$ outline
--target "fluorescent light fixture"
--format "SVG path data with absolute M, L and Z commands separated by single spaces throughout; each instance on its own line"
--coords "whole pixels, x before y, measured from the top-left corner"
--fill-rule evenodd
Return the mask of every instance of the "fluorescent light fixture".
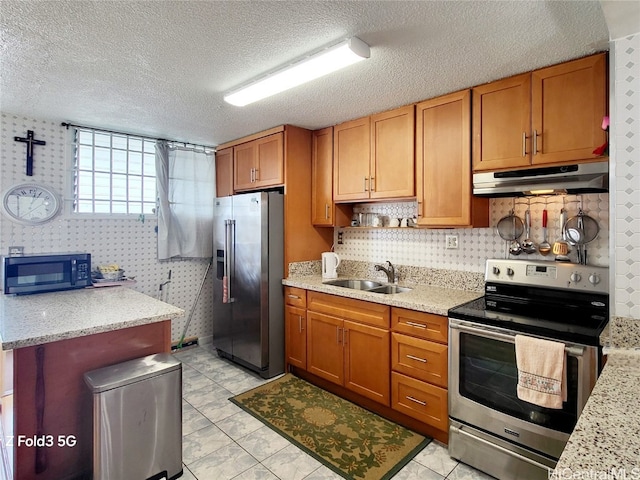
M 243 106 L 292 88 L 348 66 L 370 57 L 370 47 L 356 36 L 337 44 L 305 57 L 250 84 L 224 96 L 224 101 L 237 106 Z

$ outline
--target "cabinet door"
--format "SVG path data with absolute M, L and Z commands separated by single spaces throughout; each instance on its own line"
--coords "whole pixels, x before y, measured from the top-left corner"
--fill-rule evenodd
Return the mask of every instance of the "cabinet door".
M 333 127 L 329 127 L 324 129 L 313 132 L 312 139 L 312 221 L 313 225 L 324 226 L 334 226 L 333 209 Z
M 433 227 L 489 226 L 488 200 L 472 197 L 470 101 L 470 90 L 459 92 L 423 102 L 417 105 L 417 139 L 416 143 L 417 161 L 417 178 L 418 224 Z
M 535 151 L 532 158 L 532 164 L 546 164 L 560 162 L 568 162 L 584 159 L 594 159 L 593 150 L 604 143 L 606 139 L 605 132 L 601 129 L 602 119 L 606 114 L 607 99 L 606 94 L 606 54 L 601 54 L 535 71 L 532 75 L 532 131 L 536 137 L 534 143 Z
M 255 156 L 254 175 L 254 188 L 260 188 L 280 185 L 284 183 L 283 135 L 281 132 L 253 141 L 256 152 Z
M 216 152 L 215 158 L 216 180 L 216 197 L 221 197 L 233 195 L 233 148 L 226 148 Z
M 313 312 L 307 310 L 307 371 L 339 385 L 344 385 L 343 321 L 338 318 Z
M 386 330 L 348 321 L 344 321 L 345 373 L 345 387 L 359 394 L 390 407 L 390 333 Z
M 254 178 L 253 170 L 256 163 L 256 150 L 254 142 L 249 142 L 233 147 L 234 189 L 239 190 L 251 189 L 254 188 L 253 178 Z
M 387 198 L 410 197 L 415 196 L 415 148 L 415 109 L 414 104 L 401 108 L 371 116 L 371 159 L 370 198 Z
M 285 306 L 285 341 L 286 363 L 303 369 L 307 369 L 306 348 L 306 310 L 297 307 L 289 306 Z
M 530 139 L 531 103 L 531 74 L 527 73 L 473 88 L 473 167 L 474 171 L 496 170 L 515 167 L 525 167 L 530 165 L 531 144 Z
M 370 182 L 370 118 L 366 117 L 341 124 L 334 127 L 334 201 L 362 200 L 369 198 Z

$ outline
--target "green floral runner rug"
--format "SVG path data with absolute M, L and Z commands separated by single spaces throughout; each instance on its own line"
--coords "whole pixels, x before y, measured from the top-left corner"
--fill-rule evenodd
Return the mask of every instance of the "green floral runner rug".
M 430 442 L 431 438 L 426 438 L 289 374 L 229 399 L 234 403 L 340 475 L 348 479 L 385 480 L 393 476 Z

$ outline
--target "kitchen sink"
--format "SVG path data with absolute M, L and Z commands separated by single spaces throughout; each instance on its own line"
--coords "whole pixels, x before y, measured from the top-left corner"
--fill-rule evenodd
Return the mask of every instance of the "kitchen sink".
M 328 281 L 322 283 L 329 285 L 352 289 L 384 294 L 393 294 L 407 292 L 412 290 L 411 288 L 403 287 L 391 284 L 384 284 L 379 282 L 368 280 L 364 280 L 356 279 L 358 280 L 339 279 Z
M 374 288 L 378 288 L 384 286 L 382 283 L 374 281 L 368 280 L 356 280 L 338 279 L 340 280 L 335 280 L 324 282 L 325 284 L 330 285 L 353 289 L 360 290 L 370 290 Z
M 368 290 L 369 292 L 387 294 L 394 294 L 407 292 L 412 290 L 411 288 L 403 287 L 396 285 L 382 285 L 382 286 L 374 288 Z

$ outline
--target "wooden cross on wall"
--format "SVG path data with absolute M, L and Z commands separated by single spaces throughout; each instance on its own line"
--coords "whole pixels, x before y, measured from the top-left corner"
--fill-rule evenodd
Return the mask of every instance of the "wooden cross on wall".
M 47 143 L 45 141 L 35 140 L 34 137 L 34 131 L 28 129 L 26 138 L 22 137 L 14 137 L 14 140 L 20 142 L 27 143 L 26 166 L 26 176 L 33 176 L 33 145 L 44 145 Z

